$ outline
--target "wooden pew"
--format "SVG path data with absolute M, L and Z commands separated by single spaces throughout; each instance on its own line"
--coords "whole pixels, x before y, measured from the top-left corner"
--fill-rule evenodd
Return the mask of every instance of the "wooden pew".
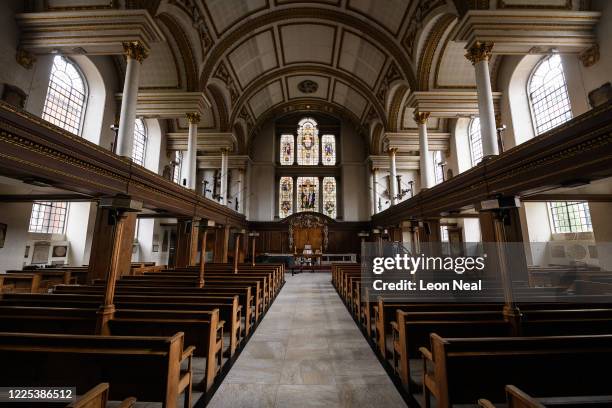
M 38 293 L 40 290 L 40 286 L 41 278 L 40 274 L 34 273 L 20 273 L 18 274 L 0 274 L 0 293 L 14 292 L 17 293 Z
M 191 364 L 193 347 L 183 349 L 183 333 L 178 333 L 170 337 L 130 337 L 44 334 L 24 333 L 0 333 L 0 360 L 11 370 L 0 370 L 0 383 L 8 387 L 29 386 L 75 386 L 78 394 L 83 393 L 101 382 L 110 382 L 109 399 L 120 400 L 133 396 L 142 401 L 162 402 L 165 408 L 176 408 L 179 395 L 184 394 L 184 407 L 191 407 L 192 368 Z M 186 362 L 186 369 L 181 369 L 182 362 Z
M 116 294 L 148 296 L 146 295 L 159 296 L 170 296 L 174 294 L 181 296 L 229 296 L 237 295 L 239 300 L 239 304 L 245 312 L 245 322 L 244 331 L 245 337 L 249 335 L 253 324 L 256 324 L 256 316 L 254 306 L 254 298 L 251 294 L 251 287 L 247 286 L 237 287 L 222 287 L 208 286 L 201 288 L 184 287 L 186 288 L 163 287 L 117 286 L 115 292 Z M 58 285 L 54 287 L 53 293 L 60 294 L 104 294 L 104 287 L 101 285 Z
M 567 397 L 557 397 L 535 398 L 524 392 L 518 388 L 512 385 L 505 385 L 506 394 L 507 408 L 574 408 L 578 407 L 585 408 L 607 408 L 612 406 L 612 395 Z M 477 404 L 483 408 L 496 408 L 495 405 L 486 399 L 480 399 Z
M 205 287 L 232 286 L 242 286 L 247 285 L 251 287 L 254 298 L 256 318 L 257 322 L 266 309 L 265 299 L 267 299 L 264 288 L 265 278 L 234 276 L 225 276 L 211 275 L 206 277 L 205 282 Z M 155 287 L 174 287 L 179 288 L 186 287 L 197 288 L 198 286 L 195 278 L 182 279 L 164 278 L 159 279 L 155 278 L 149 278 L 144 276 L 137 279 L 119 279 L 116 283 L 116 287 L 124 286 Z M 102 280 L 95 280 L 93 284 L 100 285 L 105 284 Z
M 206 296 L 188 297 L 190 296 L 116 295 L 114 300 L 115 308 L 121 309 L 168 310 L 218 311 L 221 319 L 228 322 L 230 338 L 230 347 L 229 351 L 230 357 L 234 355 L 241 339 L 241 312 L 237 296 L 226 296 L 222 297 Z M 4 294 L 0 301 L 0 305 L 25 306 L 34 306 L 69 307 L 76 308 L 80 307 L 89 308 L 95 308 L 103 302 L 103 294 Z
M 205 376 L 200 385 L 207 390 L 211 388 L 216 377 L 223 365 L 222 356 L 223 341 L 218 312 L 170 310 L 157 309 L 149 310 L 127 309 L 117 309 L 109 324 L 110 334 L 116 336 L 151 336 L 158 337 L 171 336 L 178 332 L 184 332 L 184 344 L 192 347 L 196 356 L 207 357 Z M 80 307 L 44 307 L 22 306 L 0 306 L 0 331 L 18 333 L 80 334 L 91 335 L 95 333 L 98 308 L 93 303 Z
M 73 402 L 66 406 L 66 408 L 106 408 L 107 406 L 109 390 L 109 383 L 100 383 L 79 397 Z M 120 402 L 118 405 L 114 405 L 118 408 L 133 408 L 136 402 L 136 398 L 130 397 Z M 37 408 L 41 404 L 36 404 Z
M 612 335 L 531 337 L 487 338 L 444 338 L 434 333 L 431 336 L 431 348 L 420 348 L 424 361 L 424 394 L 426 406 L 429 407 L 431 396 L 435 397 L 439 408 L 447 408 L 454 404 L 473 403 L 482 397 L 494 402 L 504 400 L 504 385 L 512 382 L 527 392 L 534 390 L 543 395 L 575 396 L 588 395 L 601 395 L 610 391 L 610 379 L 604 375 L 596 375 L 597 369 L 612 366 Z M 577 381 L 577 373 L 594 373 L 583 381 Z

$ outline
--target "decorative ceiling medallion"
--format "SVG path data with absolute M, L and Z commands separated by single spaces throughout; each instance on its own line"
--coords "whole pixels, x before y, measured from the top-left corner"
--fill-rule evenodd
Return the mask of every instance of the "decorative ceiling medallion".
M 316 92 L 318 89 L 318 85 L 315 81 L 309 80 L 305 80 L 300 82 L 297 86 L 299 91 L 306 94 L 310 94 Z

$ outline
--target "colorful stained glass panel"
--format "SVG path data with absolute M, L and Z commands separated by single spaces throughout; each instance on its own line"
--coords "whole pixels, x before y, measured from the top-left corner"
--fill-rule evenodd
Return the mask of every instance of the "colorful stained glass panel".
M 290 134 L 282 134 L 280 141 L 280 165 L 292 165 L 294 162 L 294 136 Z
M 285 218 L 293 213 L 293 179 L 290 177 L 281 177 L 279 184 L 279 218 Z
M 337 209 L 336 198 L 337 194 L 336 181 L 334 177 L 323 177 L 323 213 L 331 218 L 336 218 L 337 214 Z
M 297 192 L 298 195 L 297 212 L 310 211 L 318 211 L 319 207 L 319 181 L 317 177 L 297 177 Z
M 336 164 L 336 156 L 335 135 L 322 135 L 322 161 L 323 165 L 332 165 L 332 166 Z
M 319 146 L 318 129 L 316 121 L 310 118 L 306 118 L 299 121 L 297 141 L 297 165 L 319 165 Z

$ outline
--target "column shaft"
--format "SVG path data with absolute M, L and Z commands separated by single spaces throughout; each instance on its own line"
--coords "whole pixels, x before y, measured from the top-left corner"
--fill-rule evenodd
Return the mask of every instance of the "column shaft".
M 490 59 L 493 43 L 487 42 L 483 43 L 477 42 L 469 51 L 465 56 L 473 63 L 475 70 L 475 77 L 477 89 L 481 134 L 482 140 L 483 156 L 485 157 L 499 154 L 495 121 L 495 115 L 488 62 Z
M 372 198 L 373 212 L 371 213 L 376 214 L 378 211 L 378 188 L 377 177 L 377 169 L 373 167 L 372 172 Z
M 228 179 L 228 149 L 222 149 L 221 152 L 221 185 L 220 189 L 221 203 L 227 206 L 228 187 L 227 183 Z
M 185 171 L 187 182 L 186 187 L 195 191 L 196 185 L 197 163 L 197 142 L 198 124 L 200 120 L 200 117 L 198 113 L 189 113 L 186 115 L 189 122 L 189 129 L 186 160 L 185 162 L 186 166 L 186 171 Z
M 415 111 L 414 116 L 415 120 L 418 124 L 419 136 L 420 162 L 421 189 L 426 188 L 430 188 L 435 185 L 435 181 L 433 163 L 433 158 L 431 153 L 429 150 L 427 124 L 427 120 L 430 114 L 429 112 L 421 112 Z
M 123 44 L 124 50 L 127 60 L 126 72 L 122 97 L 116 152 L 119 155 L 131 158 L 133 149 L 134 130 L 135 124 L 141 62 L 146 58 L 147 52 L 143 45 L 137 42 L 129 42 Z
M 391 199 L 390 198 L 391 205 L 395 205 L 397 201 L 397 181 L 396 160 L 396 156 L 397 148 L 391 148 L 388 150 L 390 162 L 389 164 L 390 168 L 389 192 Z

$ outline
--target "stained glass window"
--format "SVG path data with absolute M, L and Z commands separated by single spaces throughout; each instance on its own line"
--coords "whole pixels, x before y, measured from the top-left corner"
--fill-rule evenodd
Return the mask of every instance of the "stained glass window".
M 472 166 L 476 165 L 482 160 L 483 156 L 482 138 L 481 136 L 480 121 L 478 117 L 476 117 L 470 122 L 469 129 L 469 137 Z
M 47 93 L 43 109 L 42 118 L 66 130 L 75 134 L 80 134 L 81 124 L 86 101 L 86 87 L 84 79 L 74 64 L 69 60 L 62 56 L 54 56 Z
M 336 181 L 334 177 L 323 177 L 323 213 L 331 218 L 336 218 L 337 213 L 336 204 Z
M 336 164 L 336 156 L 335 135 L 322 135 L 322 161 L 323 165 L 332 165 L 332 166 Z
M 293 213 L 293 179 L 290 177 L 281 177 L 279 184 L 279 218 L 285 218 Z
M 294 136 L 290 134 L 282 134 L 280 141 L 280 165 L 292 165 L 294 162 Z
M 592 224 L 588 202 L 549 202 L 548 204 L 553 226 L 554 233 L 564 233 L 585 232 L 592 231 Z
M 317 177 L 297 177 L 297 197 L 298 201 L 297 208 L 297 212 L 310 211 L 318 211 L 319 207 L 319 181 Z
M 297 146 L 297 165 L 318 165 L 319 161 L 319 143 L 317 122 L 310 118 L 305 118 L 300 121 L 298 125 Z
M 147 142 L 146 129 L 142 120 L 143 119 L 136 119 L 135 123 L 134 134 L 134 141 L 133 145 L 132 158 L 135 163 L 143 166 L 145 159 Z
M 564 74 L 561 58 L 558 54 L 545 58 L 537 67 L 534 72 L 529 83 L 529 96 L 536 126 L 536 133 L 540 134 L 561 124 L 571 119 L 572 117 L 571 107 Z

